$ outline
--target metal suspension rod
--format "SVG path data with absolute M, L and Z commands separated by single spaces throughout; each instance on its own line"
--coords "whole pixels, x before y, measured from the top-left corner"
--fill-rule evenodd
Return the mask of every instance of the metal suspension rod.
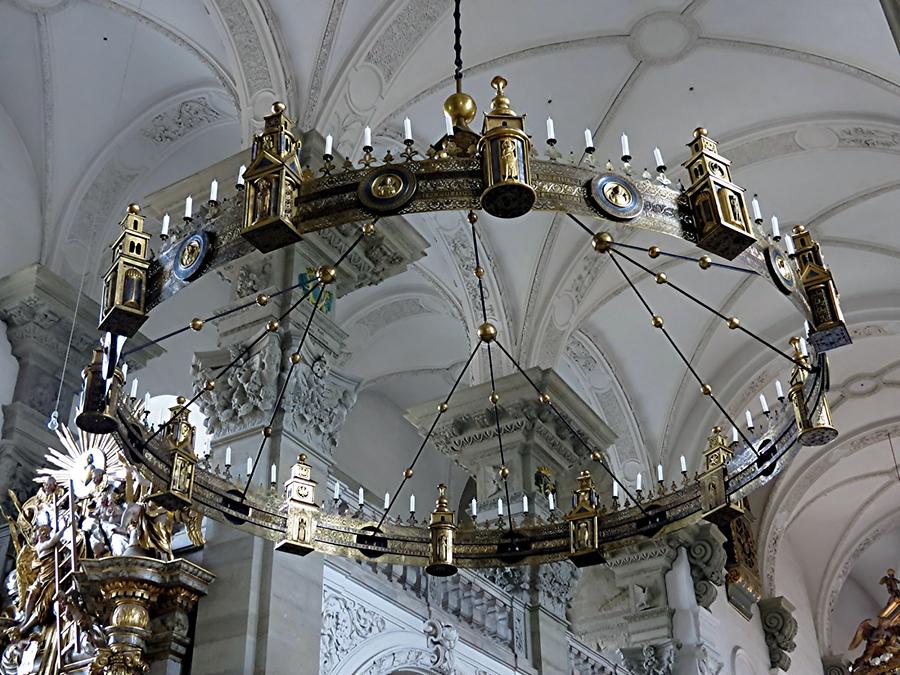
M 501 472 L 504 468 L 508 471 L 502 441 L 502 436 L 501 427 L 499 419 L 499 408 L 496 402 L 492 400 L 498 444 L 502 466 Z M 512 509 L 512 505 L 509 492 L 508 478 L 508 474 L 502 477 L 507 504 L 507 513 L 509 532 L 513 532 Z M 487 343 L 489 368 L 490 378 L 492 390 L 492 394 L 496 393 L 496 388 L 491 347 L 491 343 Z

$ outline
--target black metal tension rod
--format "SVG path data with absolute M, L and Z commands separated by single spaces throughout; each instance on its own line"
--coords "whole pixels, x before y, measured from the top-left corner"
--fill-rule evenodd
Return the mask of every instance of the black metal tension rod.
M 657 327 L 666 338 L 673 349 L 678 355 L 697 382 L 704 394 L 710 397 L 715 405 L 739 434 L 753 453 L 758 457 L 760 456 L 749 439 L 734 421 L 710 390 L 706 393 L 709 386 L 699 375 L 689 360 L 675 342 L 666 328 L 661 323 Z M 651 318 L 657 317 L 648 303 L 619 263 L 616 256 L 622 255 L 610 247 L 608 251 L 610 258 L 648 312 Z
M 592 454 L 594 452 L 580 433 L 555 406 L 551 400 L 547 404 L 553 412 L 569 431 L 588 452 Z M 506 356 L 511 362 L 517 370 L 526 380 L 539 396 L 544 396 L 544 393 L 500 341 L 496 341 L 497 346 Z M 647 512 L 625 484 L 620 480 L 616 476 L 604 462 L 598 461 L 600 466 L 623 491 L 626 496 L 636 505 L 645 516 L 650 514 Z
M 710 266 L 760 276 L 758 271 L 748 268 L 714 261 L 710 261 Z M 672 258 L 698 263 L 698 259 L 692 257 L 659 250 L 660 255 Z M 567 213 L 568 217 L 576 223 L 587 233 L 593 237 L 595 233 L 579 219 L 570 213 Z M 618 242 L 613 242 L 613 246 L 646 252 L 647 249 L 634 245 Z
M 412 472 L 428 441 L 442 415 L 447 411 L 449 401 L 463 378 L 482 343 L 478 342 L 468 358 L 447 395 L 439 406 L 438 411 L 428 431 L 422 441 L 409 466 L 404 470 L 403 477 L 392 497 L 387 508 L 382 515 L 376 527 L 376 530 L 381 528 L 406 483 L 413 476 Z

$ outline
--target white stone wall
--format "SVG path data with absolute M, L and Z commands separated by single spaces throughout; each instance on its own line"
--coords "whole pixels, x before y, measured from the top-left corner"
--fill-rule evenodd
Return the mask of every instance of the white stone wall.
M 788 540 L 782 543 L 783 553 L 779 552 L 778 562 L 775 572 L 777 594 L 785 597 L 795 606 L 794 617 L 798 624 L 798 632 L 794 640 L 797 648 L 790 654 L 791 662 L 791 673 L 806 675 L 821 675 L 823 670 L 814 623 L 812 606 L 804 579 L 804 575 L 792 546 Z
M 7 339 L 6 334 L 7 327 L 5 323 L 0 322 L 0 429 L 2 429 L 3 419 L 2 406 L 12 402 L 18 369 L 18 363 L 11 353 L 11 347 Z

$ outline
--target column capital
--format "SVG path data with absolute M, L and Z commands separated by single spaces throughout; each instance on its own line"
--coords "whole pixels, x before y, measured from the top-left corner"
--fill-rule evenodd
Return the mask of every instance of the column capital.
M 697 604 L 708 609 L 717 596 L 717 588 L 726 582 L 725 568 L 727 557 L 725 546 L 726 538 L 715 524 L 701 522 L 682 529 L 672 535 L 670 541 L 677 546 L 684 546 L 686 550 Z
M 641 647 L 624 648 L 619 650 L 623 661 L 630 671 L 636 675 L 672 675 L 676 653 L 681 646 L 679 643 L 670 641 L 658 644 L 648 644 Z
M 850 661 L 845 655 L 831 655 L 822 657 L 822 662 L 824 675 L 850 675 Z

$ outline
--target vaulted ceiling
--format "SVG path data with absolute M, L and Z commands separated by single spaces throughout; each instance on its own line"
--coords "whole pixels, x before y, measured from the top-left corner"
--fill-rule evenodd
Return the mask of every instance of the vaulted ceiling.
M 638 170 L 651 164 L 654 145 L 677 167 L 694 126 L 705 125 L 735 166 L 736 181 L 759 195 L 767 216 L 775 211 L 785 226 L 802 221 L 812 229 L 834 271 L 855 344 L 833 354 L 834 416 L 842 436 L 830 447 L 802 451 L 759 509 L 768 592 L 780 592 L 776 573 L 780 542 L 789 540 L 801 558 L 823 650 L 841 651 L 856 619 L 841 617 L 841 590 L 850 582 L 878 597 L 876 570 L 899 562 L 895 542 L 899 525 L 890 514 L 900 504 L 887 435 L 900 435 L 896 404 L 900 375 L 900 245 L 896 226 L 900 197 L 900 59 L 879 0 L 823 4 L 818 0 L 632 0 L 463 2 L 464 88 L 486 108 L 493 74 L 504 74 L 514 109 L 529 113 L 528 127 L 542 153 L 545 117 L 552 113 L 563 157 L 581 158 L 583 128 L 593 128 L 600 161 L 618 156 L 618 134 L 627 130 Z M 441 104 L 452 88 L 452 4 L 444 0 L 313 0 L 5 0 L 0 7 L 0 241 L 0 274 L 40 260 L 76 284 L 88 269 L 87 290 L 95 292 L 96 254 L 125 204 L 239 151 L 275 99 L 285 100 L 301 128 L 334 135 L 338 152 L 358 154 L 365 125 L 373 129 L 377 150 L 400 147 L 403 117 L 410 116 L 417 139 L 432 140 L 442 133 Z M 557 367 L 619 434 L 611 461 L 628 481 L 660 461 L 673 472 L 681 453 L 696 467 L 709 426 L 723 421 L 658 334 L 617 269 L 592 252 L 584 233 L 564 218 L 534 213 L 508 222 L 481 216 L 478 235 L 489 262 L 486 279 L 492 316 L 523 362 Z M 427 257 L 405 274 L 340 300 L 337 317 L 351 336 L 348 373 L 400 408 L 442 394 L 455 366 L 465 360 L 478 318 L 471 282 L 472 248 L 463 213 L 408 218 L 431 244 Z M 735 417 L 787 375 L 783 361 L 631 268 L 628 272 Z M 637 256 L 778 346 L 802 329 L 802 317 L 765 279 L 729 270 L 701 271 L 695 263 Z M 685 244 L 615 227 L 617 240 L 692 255 Z

